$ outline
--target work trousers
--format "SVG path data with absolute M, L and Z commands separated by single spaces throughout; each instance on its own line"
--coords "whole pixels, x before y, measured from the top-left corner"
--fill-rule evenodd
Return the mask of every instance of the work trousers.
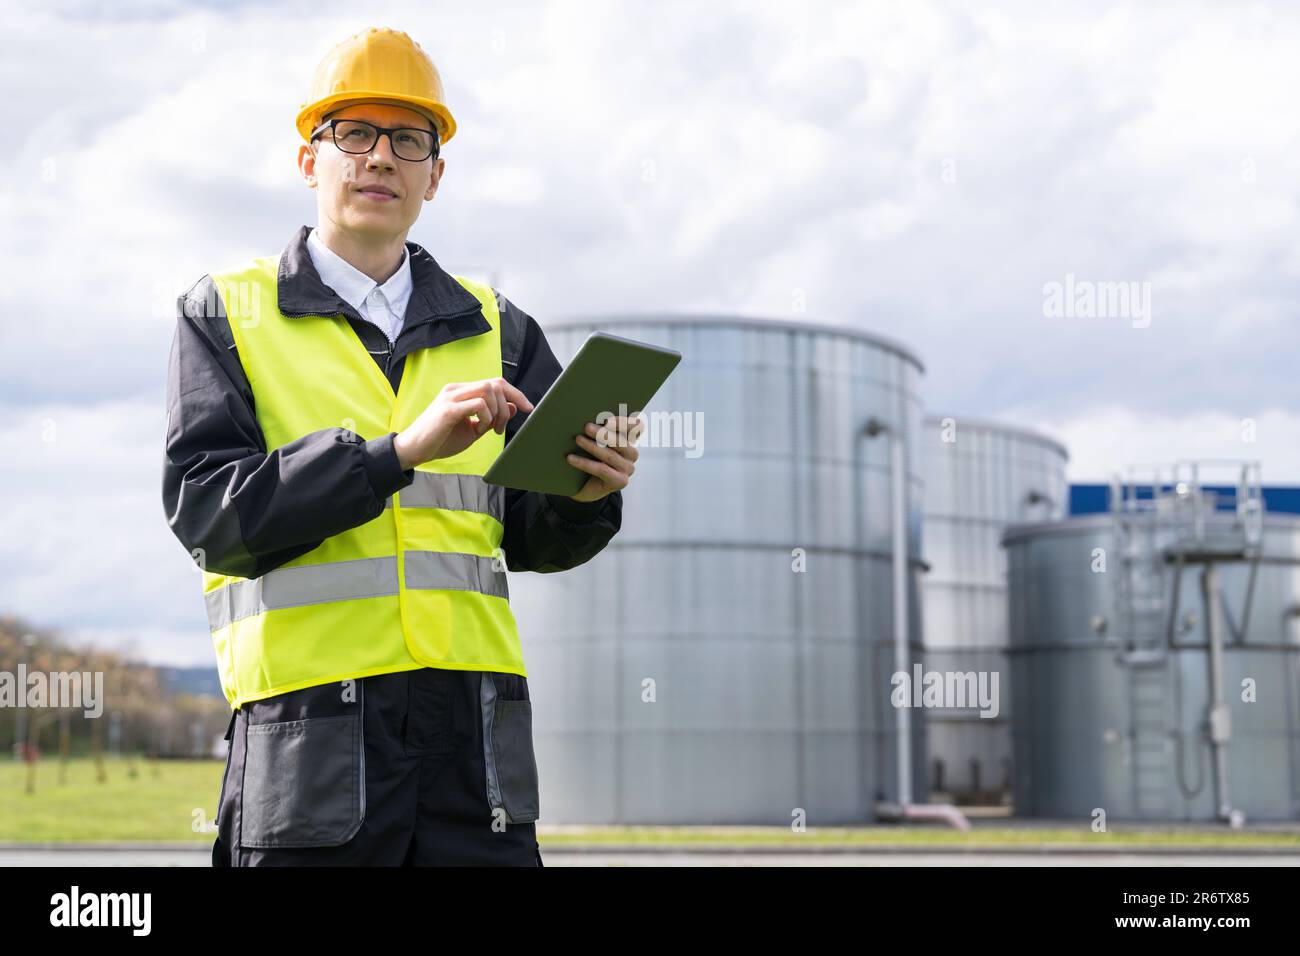
M 230 746 L 218 804 L 217 834 L 212 851 L 213 866 L 310 866 L 543 865 L 534 827 L 540 811 L 527 679 L 513 674 L 424 668 L 304 688 L 247 704 L 233 713 L 227 736 Z

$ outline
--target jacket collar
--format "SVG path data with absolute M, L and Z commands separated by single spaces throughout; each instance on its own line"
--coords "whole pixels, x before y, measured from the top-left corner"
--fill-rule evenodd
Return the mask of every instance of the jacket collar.
M 491 330 L 487 320 L 483 317 L 479 300 L 454 278 L 442 269 L 433 257 L 418 244 L 409 241 L 405 243 L 409 255 L 413 288 L 407 308 L 403 329 L 440 319 L 456 319 L 457 337 Z M 311 259 L 307 244 L 310 227 L 303 224 L 280 256 L 277 283 L 277 298 L 280 312 L 288 316 L 311 314 L 316 315 L 350 314 L 355 311 L 322 281 Z

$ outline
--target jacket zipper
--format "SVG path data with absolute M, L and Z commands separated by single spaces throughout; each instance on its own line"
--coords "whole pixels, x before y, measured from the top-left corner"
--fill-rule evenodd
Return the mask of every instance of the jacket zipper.
M 392 364 L 396 351 L 396 339 L 389 343 L 390 347 L 386 355 L 384 367 L 384 376 L 391 381 Z M 448 319 L 465 317 L 481 313 L 481 306 L 479 307 L 465 310 L 460 313 L 439 317 Z M 398 386 L 393 386 L 395 393 Z M 403 331 L 407 331 L 404 325 Z M 398 337 L 400 340 L 401 332 Z
M 396 349 L 396 340 L 389 341 L 389 349 L 386 355 L 385 360 L 384 371 L 385 377 L 391 381 L 391 370 L 392 362 Z
M 360 814 L 364 822 L 366 811 L 366 785 L 364 707 L 366 692 L 363 682 L 365 678 L 357 678 L 357 685 L 360 690 L 360 735 Z

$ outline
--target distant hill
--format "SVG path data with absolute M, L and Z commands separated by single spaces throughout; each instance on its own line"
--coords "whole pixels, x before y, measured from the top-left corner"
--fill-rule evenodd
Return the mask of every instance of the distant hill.
M 153 665 L 162 685 L 170 693 L 182 693 L 213 697 L 225 701 L 216 667 L 203 665 L 187 667 L 177 667 Z

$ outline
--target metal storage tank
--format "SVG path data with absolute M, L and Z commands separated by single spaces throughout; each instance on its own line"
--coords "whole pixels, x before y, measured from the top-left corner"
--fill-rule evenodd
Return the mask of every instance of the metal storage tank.
M 893 672 L 889 439 L 860 436 L 871 415 L 901 429 L 909 463 L 918 462 L 921 363 L 901 345 L 855 330 L 808 323 L 703 315 L 600 316 L 546 326 L 547 341 L 566 364 L 595 329 L 679 350 L 685 358 L 645 412 L 679 428 L 681 440 L 701 412 L 704 429 L 694 434 L 695 447 L 668 447 L 670 427 L 639 445 L 639 465 L 627 493 L 621 531 L 600 556 L 561 575 L 511 574 L 509 588 L 523 643 L 533 702 L 542 820 L 551 823 L 787 824 L 804 812 L 809 826 L 871 820 L 877 798 L 894 799 L 895 755 L 890 676 Z M 919 477 L 906 467 L 909 555 L 920 555 Z M 913 716 L 913 793 L 924 794 L 924 721 Z M 912 654 L 920 653 L 916 561 L 909 565 Z
M 1300 517 L 1255 512 L 1254 519 L 1217 509 L 1185 484 L 1177 492 L 1158 492 L 1140 509 L 1012 528 L 1004 536 L 1009 556 L 1013 709 L 1014 795 L 1017 815 L 1087 819 L 1100 807 L 1112 819 L 1293 821 L 1300 811 Z M 1234 553 L 1235 543 L 1253 520 L 1255 544 Z
M 1010 793 L 1010 704 L 1007 646 L 1006 553 L 1001 546 L 1001 535 L 1008 526 L 1032 520 L 1054 520 L 1065 517 L 1068 491 L 1065 472 L 1069 452 L 1056 440 L 1025 428 L 963 416 L 930 416 L 926 418 L 922 456 L 925 558 L 930 567 L 923 580 L 924 650 L 927 670 L 958 673 L 999 674 L 1000 707 L 996 717 L 980 717 L 978 708 L 932 709 L 927 712 L 930 789 L 963 802 L 1000 802 Z

